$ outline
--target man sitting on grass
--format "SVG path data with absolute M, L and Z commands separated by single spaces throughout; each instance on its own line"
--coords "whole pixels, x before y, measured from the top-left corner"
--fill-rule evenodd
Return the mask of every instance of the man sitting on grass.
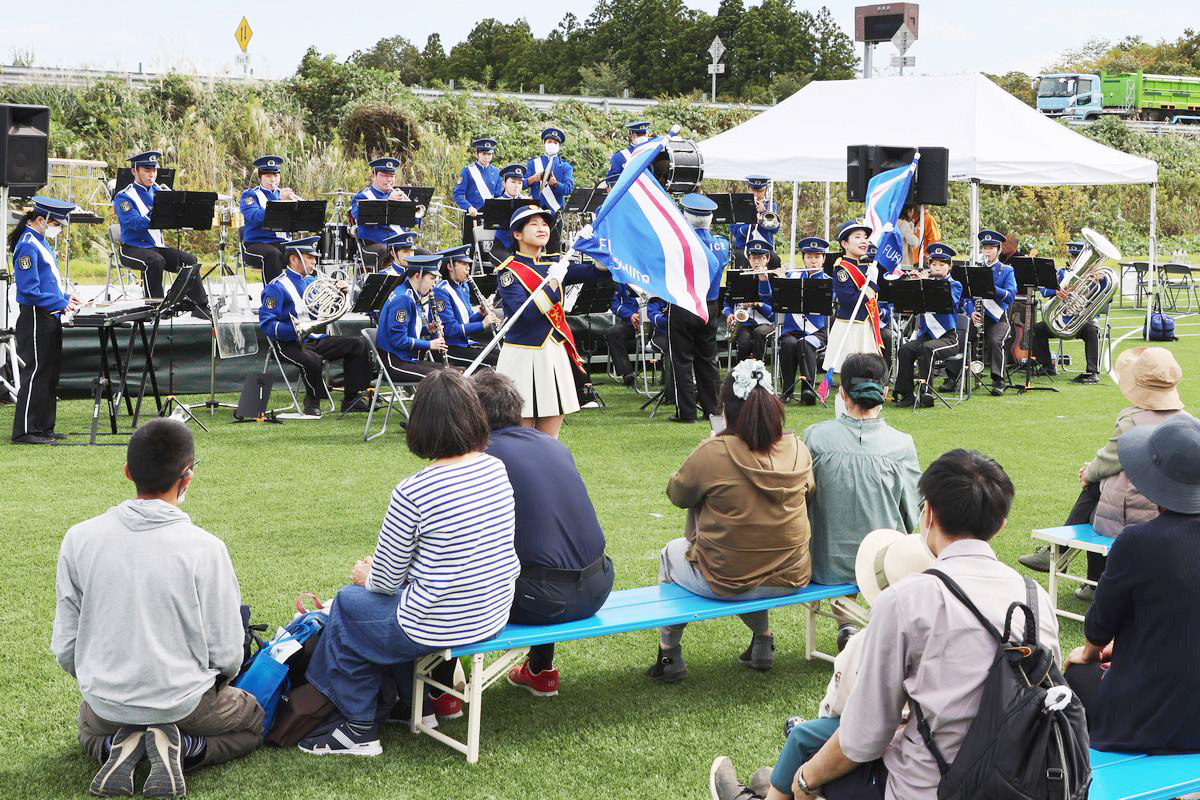
M 244 633 L 240 611 L 240 589 L 224 542 L 195 525 L 180 508 L 198 465 L 191 431 L 180 421 L 158 418 L 139 427 L 129 440 L 125 476 L 135 484 L 138 496 L 68 530 L 61 545 L 56 576 L 57 605 L 51 645 L 60 666 L 77 680 L 83 698 L 78 719 L 82 749 L 103 765 L 91 783 L 90 793 L 100 796 L 133 795 L 135 769 L 144 756 L 151 766 L 142 791 L 145 797 L 177 797 L 186 795 L 183 771 L 227 761 L 255 750 L 262 738 L 263 712 L 251 694 L 227 685 L 242 664 Z

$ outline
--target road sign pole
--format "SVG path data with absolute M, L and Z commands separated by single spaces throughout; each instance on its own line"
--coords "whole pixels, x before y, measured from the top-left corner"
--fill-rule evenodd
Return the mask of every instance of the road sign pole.
M 717 99 L 716 90 L 716 74 L 714 71 L 711 77 L 712 81 L 712 85 L 711 102 L 715 104 Z

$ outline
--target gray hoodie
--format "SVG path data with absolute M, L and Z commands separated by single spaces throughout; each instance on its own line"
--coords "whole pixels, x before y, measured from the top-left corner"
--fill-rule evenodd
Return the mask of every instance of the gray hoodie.
M 158 500 L 128 500 L 99 516 L 77 524 L 67 531 L 60 548 L 56 580 L 57 602 L 51 646 L 60 666 L 77 679 L 83 698 L 101 719 L 120 724 L 149 724 L 178 721 L 192 712 L 220 673 L 234 678 L 240 665 L 244 635 L 239 611 L 240 590 L 225 543 L 191 523 L 190 517 L 174 505 Z

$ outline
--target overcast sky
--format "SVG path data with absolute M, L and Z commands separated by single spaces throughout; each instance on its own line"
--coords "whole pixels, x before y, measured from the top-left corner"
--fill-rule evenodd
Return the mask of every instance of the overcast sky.
M 21 14 L 6 13 L 0 32 L 0 63 L 12 63 L 14 53 L 32 52 L 34 64 L 156 72 L 172 68 L 202 74 L 240 73 L 234 31 L 244 14 L 254 32 L 249 47 L 253 71 L 260 77 L 282 77 L 290 74 L 309 45 L 342 58 L 387 36 L 403 35 L 420 47 L 430 33 L 439 32 L 446 50 L 466 36 L 476 21 L 488 15 L 507 22 L 525 16 L 537 36 L 548 34 L 568 10 L 585 19 L 594 0 L 560 0 L 555 4 L 492 0 L 488 3 L 441 0 L 437 2 L 379 2 L 375 0 L 291 0 L 287 3 L 166 0 L 130 0 L 114 7 L 102 2 L 69 0 L 65 3 L 24 7 Z M 920 4 L 919 39 L 907 53 L 916 57 L 916 73 L 934 74 L 1021 71 L 1036 75 L 1064 48 L 1078 46 L 1092 36 L 1114 40 L 1137 34 L 1149 41 L 1177 37 L 1185 27 L 1200 27 L 1195 0 L 1141 0 L 1131 16 L 1129 0 L 998 0 L 926 0 Z M 853 34 L 853 2 L 827 2 L 848 33 Z M 720 0 L 686 0 L 689 5 L 715 14 Z M 877 47 L 876 66 L 887 63 L 895 48 L 888 43 Z M 795 0 L 798 7 L 817 10 L 823 3 Z M 708 55 L 697 53 L 697 70 L 703 69 Z M 541 17 L 538 7 L 554 11 Z

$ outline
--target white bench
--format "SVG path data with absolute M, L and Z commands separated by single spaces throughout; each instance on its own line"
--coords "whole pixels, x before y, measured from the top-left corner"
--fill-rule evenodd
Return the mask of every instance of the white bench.
M 1032 538 L 1050 543 L 1052 554 L 1049 568 L 1047 590 L 1056 614 L 1062 617 L 1083 622 L 1084 616 L 1072 612 L 1058 609 L 1057 594 L 1059 578 L 1096 587 L 1096 582 L 1065 573 L 1058 573 L 1058 564 L 1063 548 L 1087 551 L 1107 556 L 1114 539 L 1096 533 L 1089 523 L 1032 530 Z

